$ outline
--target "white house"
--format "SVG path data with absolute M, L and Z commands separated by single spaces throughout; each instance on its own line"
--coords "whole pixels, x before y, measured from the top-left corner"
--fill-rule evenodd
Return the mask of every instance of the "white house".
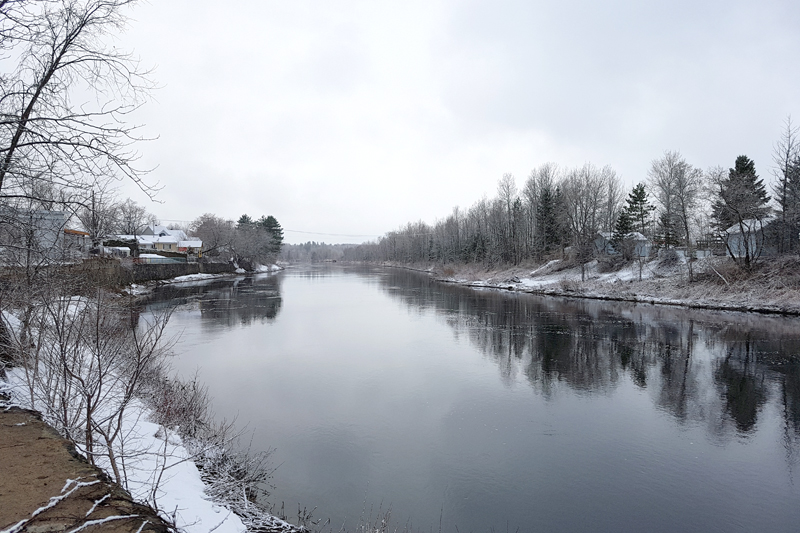
M 723 237 L 726 241 L 729 252 L 733 257 L 744 257 L 749 252 L 750 257 L 758 257 L 765 254 L 771 254 L 775 251 L 768 238 L 765 238 L 765 234 L 774 220 L 774 217 L 768 217 L 761 219 L 749 219 L 745 220 L 740 224 L 736 223 L 725 230 Z
M 135 240 L 140 250 L 147 251 L 180 252 L 195 255 L 201 255 L 202 241 L 195 238 L 189 238 L 183 230 L 177 229 L 170 229 L 160 225 L 150 225 L 145 228 L 140 235 L 117 235 L 117 238 L 124 240 Z

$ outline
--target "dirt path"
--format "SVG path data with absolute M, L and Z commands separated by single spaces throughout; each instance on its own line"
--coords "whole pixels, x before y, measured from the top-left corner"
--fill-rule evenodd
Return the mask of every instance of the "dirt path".
M 54 430 L 43 422 L 38 412 L 13 407 L 6 409 L 0 408 L 0 533 L 95 532 L 169 532 L 167 524 L 159 518 L 151 508 L 134 503 L 129 494 L 76 452 L 74 447 Z

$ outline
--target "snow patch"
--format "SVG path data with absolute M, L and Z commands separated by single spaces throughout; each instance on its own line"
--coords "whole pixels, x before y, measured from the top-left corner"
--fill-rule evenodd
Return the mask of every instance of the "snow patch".
M 285 269 L 277 264 L 265 265 L 260 264 L 256 266 L 255 271 L 260 273 L 269 272 L 275 272 L 280 271 Z
M 174 519 L 179 529 L 188 533 L 207 533 L 212 530 L 219 533 L 245 533 L 246 528 L 238 516 L 209 499 L 205 492 L 205 485 L 190 454 L 177 434 L 148 420 L 149 411 L 140 401 L 134 400 L 125 410 L 122 432 L 127 435 L 125 442 L 126 451 L 136 451 L 126 460 L 127 488 L 136 501 L 155 501 L 159 511 Z M 7 369 L 5 391 L 22 406 L 29 408 L 22 400 L 26 397 L 24 371 L 19 368 Z M 51 499 L 45 507 L 51 506 L 67 496 L 63 495 Z M 68 481 L 65 490 L 72 484 Z M 98 464 L 102 468 L 108 465 Z

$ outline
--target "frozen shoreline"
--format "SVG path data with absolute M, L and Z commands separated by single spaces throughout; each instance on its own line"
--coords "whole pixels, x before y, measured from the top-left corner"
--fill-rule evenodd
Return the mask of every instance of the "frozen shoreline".
M 211 530 L 220 533 L 245 533 L 249 522 L 259 531 L 296 532 L 302 529 L 267 513 L 246 501 L 220 499 L 211 495 L 219 492 L 220 488 L 207 479 L 209 472 L 201 475 L 203 463 L 233 453 L 222 444 L 191 439 L 187 442 L 178 433 L 177 429 L 157 422 L 158 409 L 138 397 L 125 409 L 120 432 L 125 435 L 124 447 L 131 458 L 125 463 L 125 482 L 135 502 L 153 502 L 163 517 L 171 521 L 182 531 L 189 533 L 206 533 Z M 0 391 L 10 399 L 0 402 L 0 408 L 18 407 L 36 410 L 40 406 L 32 403 L 24 368 L 0 365 Z M 222 278 L 241 277 L 241 274 L 196 274 L 170 279 L 166 284 L 185 284 L 206 283 Z M 134 296 L 143 295 L 164 282 L 156 282 L 145 285 L 132 285 L 125 291 Z M 20 320 L 11 313 L 3 313 L 4 323 L 13 331 L 19 331 Z M 276 272 L 283 269 L 272 265 L 258 270 L 252 274 Z M 110 474 L 110 466 L 100 461 L 97 465 Z M 100 413 L 107 411 L 105 404 L 99 404 Z M 120 457 L 124 452 L 120 449 L 115 451 Z
M 200 285 L 212 282 L 216 280 L 255 274 L 274 273 L 284 270 L 284 268 L 275 264 L 270 265 L 260 265 L 252 272 L 248 272 L 238 268 L 235 272 L 230 272 L 215 274 L 202 273 L 185 275 L 163 280 L 153 281 L 138 284 L 134 283 L 124 288 L 123 292 L 132 296 L 142 296 L 150 293 L 157 287 L 162 285 L 177 284 L 196 284 Z
M 384 263 L 384 266 L 409 269 L 429 274 L 438 282 L 460 285 L 476 289 L 502 290 L 547 296 L 627 302 L 638 304 L 664 305 L 698 309 L 800 316 L 800 271 L 797 267 L 800 261 L 797 257 L 765 262 L 761 270 L 746 278 L 727 280 L 720 272 L 729 273 L 732 264 L 728 258 L 711 258 L 694 262 L 695 281 L 689 282 L 685 260 L 668 266 L 654 260 L 642 265 L 642 279 L 639 281 L 639 264 L 632 264 L 616 271 L 602 272 L 596 259 L 585 266 L 585 280 L 581 282 L 581 268 L 574 266 L 565 266 L 562 261 L 555 260 L 540 266 L 518 266 L 492 270 L 473 265 L 432 266 Z

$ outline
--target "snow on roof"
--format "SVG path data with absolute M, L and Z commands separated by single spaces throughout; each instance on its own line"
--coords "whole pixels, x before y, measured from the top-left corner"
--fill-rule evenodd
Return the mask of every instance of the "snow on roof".
M 179 241 L 178 246 L 184 248 L 182 247 L 191 248 L 201 248 L 202 246 L 202 241 L 200 240 L 181 240 L 183 241 Z
M 630 232 L 625 235 L 625 238 L 631 239 L 639 241 L 647 241 L 648 239 L 642 233 L 638 232 Z M 613 238 L 614 232 L 598 232 L 597 234 L 610 242 Z
M 741 224 L 745 231 L 749 232 L 753 231 L 757 231 L 772 222 L 776 217 L 770 216 L 759 219 L 749 219 L 743 220 Z M 741 233 L 740 225 L 737 222 L 725 230 L 726 233 L 731 234 Z
M 169 236 L 175 237 L 177 240 L 171 242 L 176 242 L 179 240 L 187 240 L 187 235 L 183 230 L 177 229 L 170 229 L 164 226 L 160 225 L 150 225 L 142 231 L 144 234 L 149 235 L 162 237 Z

